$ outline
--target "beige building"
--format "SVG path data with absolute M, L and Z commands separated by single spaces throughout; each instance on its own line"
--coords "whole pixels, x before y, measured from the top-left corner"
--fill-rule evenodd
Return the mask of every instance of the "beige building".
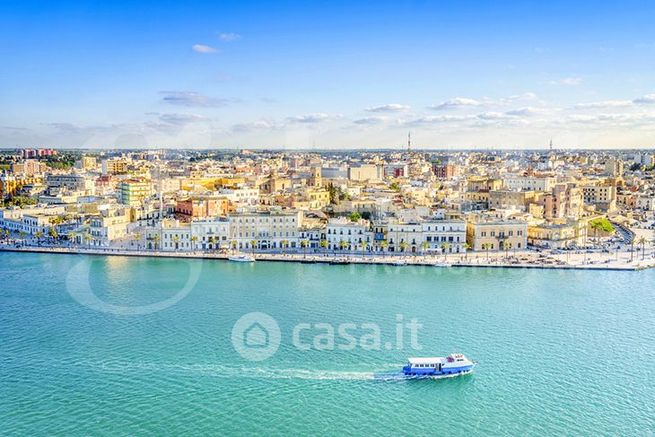
M 591 185 L 582 187 L 584 203 L 594 206 L 601 211 L 611 212 L 616 210 L 616 187 L 609 185 Z
M 348 179 L 356 181 L 378 180 L 382 179 L 381 174 L 381 168 L 376 165 L 372 164 L 363 164 L 358 166 L 352 166 L 348 168 Z
M 553 223 L 545 222 L 528 226 L 528 243 L 534 246 L 539 247 L 555 249 L 560 249 L 584 243 L 585 225 L 586 222 L 580 221 L 569 221 L 562 223 Z
M 548 176 L 536 177 L 538 176 L 509 176 L 504 179 L 504 186 L 510 190 L 533 191 L 550 191 L 556 183 L 556 178 Z
M 535 191 L 520 191 L 498 190 L 489 192 L 489 200 L 488 205 L 490 209 L 516 209 L 520 211 L 527 211 L 529 203 L 533 201 L 536 195 Z
M 527 222 L 515 220 L 488 220 L 490 221 L 467 222 L 466 231 L 466 239 L 472 250 L 477 251 L 490 250 L 494 251 L 508 249 L 524 250 L 527 246 L 528 226 Z

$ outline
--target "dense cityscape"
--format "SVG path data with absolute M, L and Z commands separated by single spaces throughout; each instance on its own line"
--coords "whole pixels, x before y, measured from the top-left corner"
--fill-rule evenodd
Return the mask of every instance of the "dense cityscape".
M 654 152 L 645 150 L 617 151 L 559 150 L 552 147 L 539 151 L 436 151 L 414 150 L 409 140 L 405 150 L 367 151 L 284 151 L 262 150 L 208 151 L 182 150 L 85 151 L 42 149 L 6 150 L 2 155 L 0 227 L 5 248 L 17 250 L 111 251 L 123 253 L 227 256 L 244 251 L 262 259 L 311 259 L 316 261 L 451 264 L 479 264 L 485 260 L 510 265 L 572 266 L 637 268 L 653 265 L 655 207 Z

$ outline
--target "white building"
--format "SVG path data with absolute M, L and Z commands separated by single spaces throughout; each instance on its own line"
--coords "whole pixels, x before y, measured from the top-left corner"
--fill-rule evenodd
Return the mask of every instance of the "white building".
M 527 191 L 550 191 L 557 182 L 556 178 L 547 176 L 542 177 L 526 176 L 508 176 L 503 179 L 505 187 L 510 190 Z
M 328 248 L 334 250 L 347 250 L 351 251 L 358 250 L 363 250 L 367 248 L 372 248 L 374 239 L 374 235 L 370 228 L 370 223 L 366 220 L 360 220 L 354 222 L 344 217 L 334 218 L 328 220 L 325 236 L 328 243 Z

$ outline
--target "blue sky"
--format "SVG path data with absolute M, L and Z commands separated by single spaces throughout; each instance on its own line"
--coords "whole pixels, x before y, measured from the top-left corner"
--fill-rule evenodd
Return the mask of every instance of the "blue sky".
M 424 1 L 390 2 L 229 2 L 101 2 L 79 1 L 37 2 L 0 0 L 0 147 L 39 145 L 70 147 L 308 147 L 331 148 L 392 147 L 402 145 L 409 130 L 419 147 L 545 147 L 551 136 L 557 145 L 576 147 L 653 147 L 655 140 L 655 3 L 651 1 L 594 2 Z

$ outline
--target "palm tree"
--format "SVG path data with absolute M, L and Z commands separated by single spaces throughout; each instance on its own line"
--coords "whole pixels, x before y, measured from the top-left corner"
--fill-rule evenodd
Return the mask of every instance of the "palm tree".
M 645 252 L 646 238 L 642 236 L 638 241 L 637 243 L 642 246 L 642 262 L 645 258 Z
M 504 250 L 505 250 L 505 258 L 508 259 L 509 257 L 509 250 L 510 250 L 512 245 L 510 241 L 506 240 L 504 240 L 502 245 Z
M 367 245 L 368 244 L 364 241 L 361 241 L 356 245 L 360 248 L 362 252 L 362 258 L 364 258 Z
M 430 245 L 427 241 L 423 241 L 421 244 L 421 249 L 423 253 L 430 247 Z
M 349 245 L 349 243 L 343 240 L 340 240 L 339 242 L 339 246 L 340 250 L 345 250 Z
M 191 235 L 192 249 L 195 250 L 196 246 L 197 241 L 198 243 L 199 237 L 195 235 L 193 235 L 192 237 Z
M 67 235 L 68 240 L 72 243 L 75 242 L 77 235 L 76 233 L 71 231 Z
M 329 244 L 328 240 L 325 239 L 321 239 L 319 243 L 319 246 L 323 249 L 327 249 L 329 245 Z
M 90 247 L 90 244 L 93 238 L 91 234 L 87 231 L 83 234 L 83 238 L 85 242 L 86 242 L 88 247 Z
M 489 251 L 491 248 L 492 244 L 490 243 L 482 243 L 481 248 L 486 251 L 487 257 L 487 262 L 489 262 Z
M 300 244 L 303 250 L 303 258 L 306 258 L 307 247 L 309 246 L 309 240 L 305 239 L 304 239 L 300 241 Z
M 388 244 L 387 240 L 381 240 L 379 244 L 380 248 L 382 249 L 383 255 L 384 256 L 386 252 L 387 247 L 388 249 Z
M 401 241 L 399 245 L 401 252 L 405 252 L 405 250 L 410 246 L 405 241 Z
M 154 248 L 158 250 L 159 248 L 160 250 L 159 244 L 161 239 L 161 235 L 158 233 L 154 235 L 152 239 L 154 242 Z
M 448 260 L 447 259 L 447 254 L 450 247 L 450 244 L 446 242 L 445 242 L 440 245 L 440 246 L 444 255 L 444 261 Z
M 55 227 L 53 226 L 49 228 L 48 232 L 49 236 L 53 239 L 53 242 L 58 239 L 59 236 L 57 231 Z
M 34 236 L 35 236 L 37 240 L 37 244 L 39 244 L 40 246 L 41 240 L 44 234 L 43 232 L 39 230 L 40 231 L 35 232 Z
M 180 239 L 179 235 L 174 235 L 172 238 L 172 240 L 175 245 L 175 249 L 178 249 L 178 244 L 179 246 Z
M 594 220 L 589 223 L 589 225 L 594 232 L 595 245 L 597 246 L 599 241 L 598 235 L 598 231 L 603 229 L 602 221 L 598 220 Z
M 250 242 L 252 253 L 254 257 L 255 250 L 258 243 L 259 242 L 255 239 L 252 239 Z
M 289 241 L 287 240 L 282 240 L 280 243 L 281 248 L 284 249 L 288 249 L 289 245 Z
M 230 246 L 233 251 L 236 251 L 238 244 L 239 243 L 235 240 L 231 240 L 230 242 Z
M 464 242 L 462 246 L 465 252 L 465 258 L 466 260 L 468 256 L 468 252 L 471 248 L 471 245 L 466 242 Z

